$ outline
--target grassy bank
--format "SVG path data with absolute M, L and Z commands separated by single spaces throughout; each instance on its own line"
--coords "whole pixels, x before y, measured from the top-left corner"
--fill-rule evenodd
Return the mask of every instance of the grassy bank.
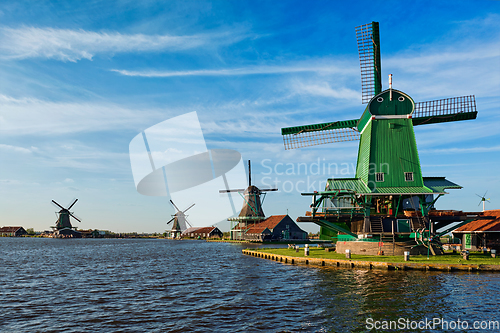
M 469 260 L 464 260 L 460 254 L 445 253 L 447 254 L 436 256 L 432 256 L 415 255 L 410 257 L 410 262 L 432 264 L 461 264 L 484 265 L 500 265 L 500 257 L 492 258 L 490 254 L 476 253 L 470 253 Z M 254 251 L 270 254 L 302 258 L 332 259 L 337 260 L 346 260 L 345 254 L 339 254 L 335 252 L 327 252 L 322 248 L 315 248 L 313 246 L 310 250 L 309 256 L 304 256 L 304 248 L 300 248 L 298 253 L 294 249 L 282 248 L 267 248 L 255 250 Z M 404 256 L 382 256 L 360 255 L 352 254 L 350 260 L 355 261 L 367 261 L 393 263 L 404 263 Z

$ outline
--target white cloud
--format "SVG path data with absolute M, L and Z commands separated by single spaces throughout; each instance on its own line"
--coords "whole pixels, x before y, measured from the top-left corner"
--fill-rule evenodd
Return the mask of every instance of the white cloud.
M 111 104 L 45 101 L 34 98 L 24 98 L 18 99 L 0 94 L 2 133 L 14 136 L 19 136 L 29 134 L 56 135 L 67 133 L 137 128 L 142 124 L 150 123 L 152 118 L 161 119 L 161 112 L 156 110 L 134 110 Z M 18 151 L 32 151 L 27 149 Z
M 346 67 L 333 64 L 331 61 L 321 61 L 321 63 L 315 63 L 315 61 L 310 61 L 306 63 L 303 62 L 294 64 L 276 65 L 250 66 L 238 68 L 208 69 L 198 70 L 172 71 L 145 70 L 137 71 L 113 69 L 113 71 L 126 76 L 151 77 L 166 77 L 189 76 L 229 76 L 275 74 L 285 74 L 305 72 L 314 72 L 326 75 L 337 74 L 344 74 L 342 75 L 357 73 L 357 68 Z
M 157 51 L 174 52 L 202 47 L 212 47 L 223 44 L 229 44 L 248 37 L 238 29 L 233 29 L 226 32 L 218 32 L 202 34 L 181 36 L 167 35 L 123 34 L 116 32 L 99 32 L 79 30 L 27 27 L 20 28 L 0 28 L 0 55 L 9 58 L 17 59 L 34 58 L 47 58 L 75 62 L 82 59 L 92 60 L 95 55 L 99 53 L 142 52 L 153 52 Z
M 67 178 L 63 181 L 66 183 L 74 183 L 74 180 L 70 178 Z
M 469 39 L 449 44 L 441 44 L 421 45 L 410 51 L 394 55 L 382 60 L 382 69 L 388 73 L 394 73 L 394 87 L 410 94 L 418 100 L 474 94 L 482 96 L 497 96 L 500 85 L 500 71 L 498 67 L 500 60 L 500 48 L 498 44 L 498 37 L 480 41 Z
M 31 153 L 32 151 L 32 150 L 21 147 L 4 144 L 0 144 L 0 150 L 8 151 L 12 151 L 26 154 L 27 153 Z M 35 147 L 31 147 L 33 150 L 33 148 L 37 149 Z
M 484 153 L 500 151 L 500 146 L 493 146 L 491 147 L 479 147 L 461 148 L 457 148 L 435 149 L 424 149 L 419 152 L 425 153 L 440 154 L 447 154 L 468 153 Z
M 336 88 L 332 88 L 328 82 L 324 82 L 307 84 L 302 82 L 297 82 L 294 86 L 296 92 L 302 94 L 304 93 L 315 96 L 329 97 L 337 99 L 345 99 L 354 101 L 359 102 L 361 94 L 359 91 L 355 91 L 351 89 L 343 87 Z
M 0 184 L 5 185 L 17 185 L 21 184 L 21 182 L 17 180 L 9 179 L 0 179 Z

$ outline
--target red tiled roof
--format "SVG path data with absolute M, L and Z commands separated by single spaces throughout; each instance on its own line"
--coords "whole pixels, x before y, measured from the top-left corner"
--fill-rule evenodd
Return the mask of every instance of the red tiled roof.
M 287 215 L 274 215 L 269 217 L 263 221 L 259 223 L 255 224 L 255 227 L 266 227 L 271 230 L 275 228 Z
M 210 226 L 212 227 L 202 227 L 191 232 L 194 233 L 198 234 L 203 233 L 208 234 L 212 232 L 216 227 Z
M 21 228 L 23 227 L 18 226 L 20 227 L 10 226 L 5 226 L 0 228 L 0 232 L 15 232 Z
M 471 222 L 453 231 L 454 232 L 491 232 L 493 231 L 500 232 L 500 210 L 488 210 L 483 213 L 482 217 Z
M 200 227 L 192 227 L 188 228 L 184 231 L 183 230 L 182 234 L 187 234 L 196 232 L 199 228 L 200 230 Z
M 270 230 L 267 227 L 263 226 L 254 226 L 250 228 L 246 231 L 246 234 L 262 234 L 266 229 Z

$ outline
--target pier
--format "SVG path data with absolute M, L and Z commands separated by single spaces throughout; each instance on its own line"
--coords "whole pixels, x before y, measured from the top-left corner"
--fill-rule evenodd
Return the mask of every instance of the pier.
M 395 270 L 412 270 L 435 271 L 443 271 L 450 272 L 455 271 L 478 272 L 500 272 L 500 265 L 467 264 L 431 263 L 407 262 L 402 263 L 359 260 L 332 259 L 320 258 L 287 256 L 246 249 L 242 249 L 243 254 L 286 264 L 311 266 L 332 267 L 359 269 L 372 269 Z

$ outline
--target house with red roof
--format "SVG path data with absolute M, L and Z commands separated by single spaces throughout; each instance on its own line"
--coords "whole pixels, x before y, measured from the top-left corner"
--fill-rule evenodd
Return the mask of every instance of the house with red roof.
M 210 226 L 212 227 L 189 228 L 184 231 L 181 236 L 182 237 L 193 238 L 222 238 L 223 234 L 220 230 L 220 229 L 214 226 Z
M 481 216 L 467 224 L 458 228 L 452 232 L 453 237 L 461 239 L 462 243 L 462 249 L 474 251 L 480 251 L 485 247 L 500 250 L 500 210 L 485 210 Z
M 0 236 L 14 237 L 18 237 L 27 234 L 26 230 L 22 227 L 18 226 L 5 226 L 0 228 Z
M 263 221 L 252 224 L 248 224 L 242 237 L 243 240 L 258 241 L 283 240 L 303 240 L 307 239 L 307 232 L 303 231 L 290 217 L 289 215 L 273 215 L 263 220 Z

